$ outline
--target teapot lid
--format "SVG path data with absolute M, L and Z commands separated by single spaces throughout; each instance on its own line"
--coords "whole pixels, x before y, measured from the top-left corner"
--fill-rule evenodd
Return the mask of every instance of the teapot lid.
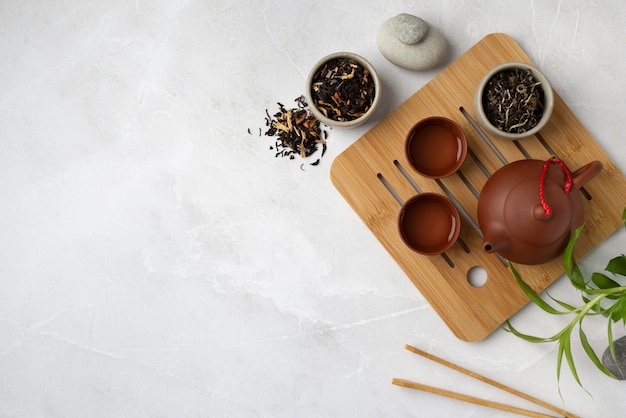
M 504 205 L 504 218 L 511 235 L 512 240 L 521 242 L 531 246 L 546 246 L 562 239 L 563 235 L 570 233 L 573 211 L 570 200 L 560 184 L 553 181 L 548 176 L 543 186 L 544 195 L 552 210 L 546 213 L 538 192 L 538 182 L 536 178 L 526 180 L 521 182 L 511 190 Z

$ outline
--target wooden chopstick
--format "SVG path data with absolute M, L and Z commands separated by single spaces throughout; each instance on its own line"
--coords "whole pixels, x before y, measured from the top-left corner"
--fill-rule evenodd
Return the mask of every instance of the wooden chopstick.
M 540 418 L 556 418 L 551 415 L 547 415 L 524 409 L 478 398 L 438 388 L 402 379 L 393 378 L 392 384 L 413 389 L 424 391 L 451 398 L 479 405 L 501 410 L 529 417 Z
M 562 415 L 566 418 L 579 418 L 578 416 L 541 400 L 524 393 L 469 370 L 440 358 L 410 345 L 406 344 L 404 348 L 414 353 L 452 369 L 502 390 L 522 398 L 550 410 L 558 413 Z

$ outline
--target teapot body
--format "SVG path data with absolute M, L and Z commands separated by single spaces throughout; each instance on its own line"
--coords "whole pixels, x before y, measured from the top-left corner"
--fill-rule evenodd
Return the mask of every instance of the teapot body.
M 483 247 L 486 252 L 496 252 L 508 260 L 522 264 L 539 264 L 547 262 L 559 256 L 565 249 L 573 232 L 584 222 L 584 206 L 579 188 L 602 170 L 602 165 L 598 160 L 590 163 L 568 176 L 569 172 L 559 167 L 540 160 L 521 160 L 506 165 L 491 176 L 481 191 L 477 208 L 478 222 L 484 238 Z M 571 187 L 565 187 L 571 179 Z

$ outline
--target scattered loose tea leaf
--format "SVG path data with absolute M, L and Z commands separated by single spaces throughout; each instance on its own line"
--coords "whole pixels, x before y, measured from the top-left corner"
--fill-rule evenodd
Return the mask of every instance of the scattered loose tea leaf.
M 327 149 L 326 141 L 327 132 L 322 130 L 321 124 L 310 111 L 310 110 L 303 95 L 295 99 L 297 107 L 288 109 L 281 103 L 277 103 L 279 111 L 271 115 L 267 109 L 265 122 L 267 129 L 264 135 L 277 138 L 274 146 L 270 146 L 270 150 L 276 150 L 275 157 L 288 157 L 291 161 L 297 155 L 303 158 L 309 157 L 319 149 L 319 145 L 322 144 L 322 157 Z M 317 162 L 311 165 L 317 165 Z
M 485 88 L 482 100 L 485 113 L 488 119 L 494 126 L 503 131 L 513 133 L 523 133 L 535 127 L 539 122 L 543 114 L 544 93 L 541 82 L 537 81 L 530 70 L 515 68 L 501 71 L 494 75 L 488 82 Z
M 314 74 L 311 92 L 315 106 L 328 118 L 338 121 L 352 121 L 362 116 L 370 109 L 376 93 L 374 82 L 368 70 L 354 60 L 347 58 L 337 58 L 326 63 Z

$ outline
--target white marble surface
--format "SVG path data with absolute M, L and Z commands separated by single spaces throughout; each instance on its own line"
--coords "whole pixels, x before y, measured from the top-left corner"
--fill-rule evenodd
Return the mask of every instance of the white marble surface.
M 329 182 L 332 159 L 441 70 L 414 73 L 389 65 L 375 47 L 375 32 L 382 21 L 400 12 L 414 13 L 441 29 L 449 42 L 449 63 L 490 32 L 507 32 L 522 46 L 622 171 L 626 171 L 625 133 L 626 57 L 621 51 L 626 11 L 623 1 L 271 1 L 152 1 L 2 0 L 0 10 L 0 417 L 504 417 L 508 414 L 390 385 L 391 377 L 401 377 L 528 408 L 527 404 L 414 356 L 403 349 L 405 343 L 414 344 L 586 417 L 620 417 L 626 408 L 625 383 L 609 379 L 596 370 L 577 346 L 574 352 L 587 393 L 564 371 L 561 379 L 562 405 L 557 389 L 554 345 L 532 345 L 499 330 L 478 344 L 457 340 Z M 289 106 L 301 94 L 309 67 L 323 55 L 341 50 L 356 52 L 371 60 L 385 81 L 384 101 L 373 121 L 352 130 L 331 130 L 328 152 L 319 166 L 300 169 L 301 162 L 274 158 L 268 147 L 272 140 L 257 135 L 264 126 L 265 109 L 275 110 L 277 100 Z M 547 318 L 531 305 L 514 317 L 520 328 L 544 335 L 564 324 L 561 318 Z M 621 230 L 582 261 L 592 270 L 626 249 L 626 235 Z M 565 280 L 559 280 L 550 291 L 573 302 L 578 298 Z M 605 348 L 603 321 L 588 335 L 599 351 Z

